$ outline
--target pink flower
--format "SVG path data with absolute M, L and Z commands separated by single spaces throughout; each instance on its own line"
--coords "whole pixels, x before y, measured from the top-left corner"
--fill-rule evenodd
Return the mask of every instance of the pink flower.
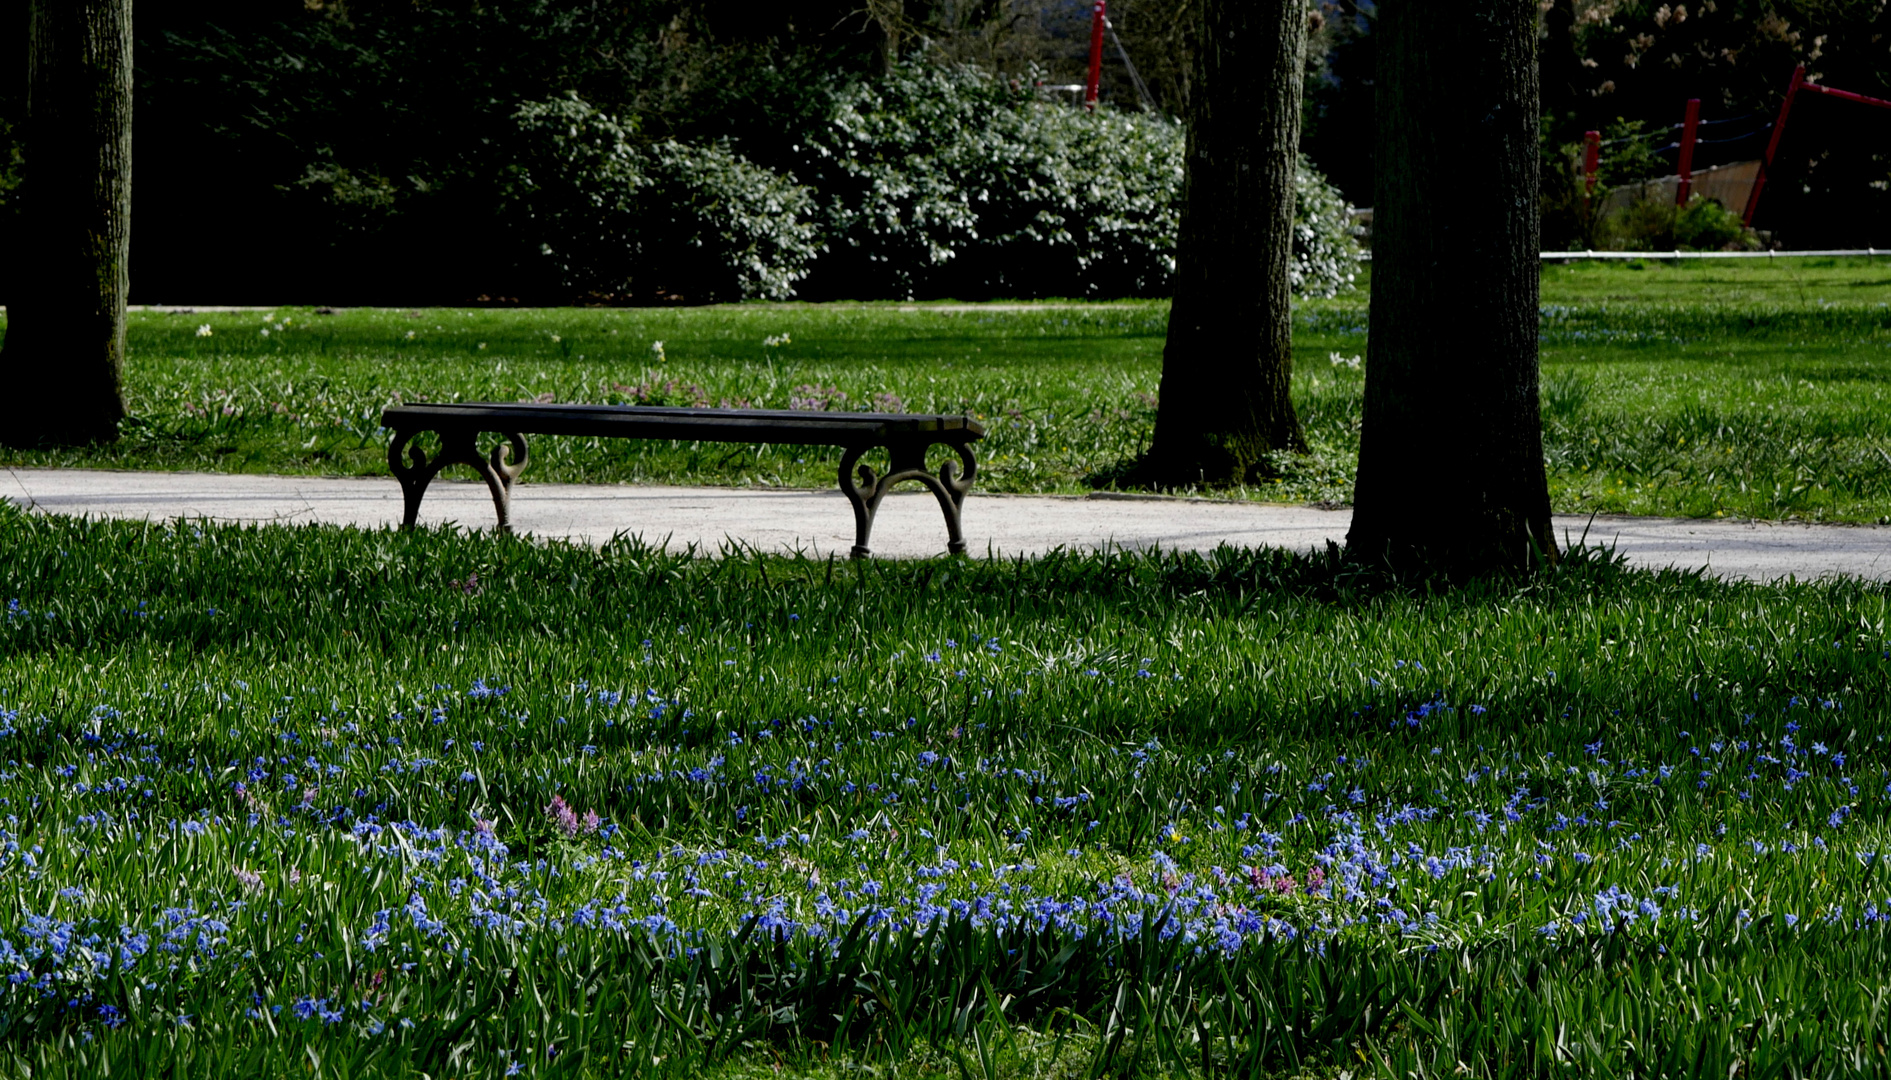
M 1271 891 L 1277 894 L 1288 894 L 1294 892 L 1297 887 L 1296 880 L 1290 875 L 1271 876 L 1262 868 L 1249 866 L 1243 868 L 1247 874 L 1250 887 L 1256 891 Z
M 576 836 L 580 828 L 578 817 L 572 809 L 561 797 L 556 795 L 546 809 L 554 824 L 566 837 Z
M 1319 892 L 1325 886 L 1325 875 L 1323 869 L 1316 865 L 1309 870 L 1306 891 L 1310 894 Z

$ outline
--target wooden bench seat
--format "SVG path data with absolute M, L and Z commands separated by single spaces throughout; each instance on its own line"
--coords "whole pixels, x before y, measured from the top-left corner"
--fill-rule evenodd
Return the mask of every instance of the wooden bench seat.
M 413 403 L 386 409 L 381 424 L 395 433 L 389 448 L 389 469 L 402 485 L 405 507 L 403 528 L 414 527 L 422 497 L 434 476 L 451 464 L 466 464 L 478 471 L 491 490 L 501 532 L 510 532 L 509 502 L 511 487 L 529 461 L 527 434 L 709 442 L 833 445 L 842 448 L 838 484 L 853 507 L 857 532 L 852 557 L 866 557 L 873 518 L 884 493 L 896 483 L 916 480 L 934 493 L 945 515 L 951 553 L 965 551 L 960 512 L 977 472 L 970 444 L 984 435 L 984 427 L 970 417 L 953 415 L 518 403 Z M 926 451 L 941 443 L 956 452 L 962 470 L 948 457 L 934 472 L 926 469 Z M 883 476 L 859 459 L 874 448 L 886 448 L 891 464 Z M 441 449 L 431 459 L 411 441 L 428 430 L 438 435 Z M 480 455 L 476 439 L 487 431 L 502 436 L 487 455 Z

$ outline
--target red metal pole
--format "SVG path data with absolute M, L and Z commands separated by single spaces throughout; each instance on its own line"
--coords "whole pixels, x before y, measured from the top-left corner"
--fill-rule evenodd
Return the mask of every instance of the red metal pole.
M 1583 170 L 1585 181 L 1585 196 L 1592 192 L 1596 182 L 1599 162 L 1600 132 L 1595 130 L 1585 131 L 1583 138 L 1584 144 Z
M 1818 84 L 1808 83 L 1802 83 L 1801 89 L 1808 92 L 1814 92 L 1856 102 L 1883 108 L 1891 109 L 1891 101 L 1871 97 Z
M 1795 69 L 1779 114 L 1776 120 L 1763 158 L 1755 178 L 1743 216 L 1743 224 L 1750 227 L 1797 92 L 1804 84 L 1804 66 L 1799 64 Z
M 1678 154 L 1678 173 L 1677 206 L 1685 207 L 1691 194 L 1691 175 L 1692 155 L 1696 141 L 1700 108 L 1700 99 L 1690 99 L 1687 103 L 1682 134 Z
M 1093 10 L 1093 19 L 1088 77 L 1085 92 L 1085 108 L 1094 109 L 1098 100 L 1098 93 L 1104 36 L 1106 22 L 1105 17 L 1106 0 L 1096 0 Z

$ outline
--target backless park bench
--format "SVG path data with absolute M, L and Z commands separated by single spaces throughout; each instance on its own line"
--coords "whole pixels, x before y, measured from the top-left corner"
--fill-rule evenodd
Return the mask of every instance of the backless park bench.
M 853 508 L 857 533 L 851 557 L 866 558 L 874 515 L 884 494 L 895 484 L 911 480 L 925 485 L 936 497 L 945 516 L 951 553 L 965 552 L 960 510 L 977 472 L 970 444 L 984 435 L 983 426 L 969 417 L 948 415 L 518 403 L 415 403 L 386 408 L 381 424 L 395 433 L 389 448 L 389 468 L 403 488 L 405 529 L 414 527 L 420 503 L 432 479 L 447 465 L 466 464 L 478 471 L 492 493 L 500 532 L 510 532 L 509 501 L 512 486 L 529 461 L 526 434 L 661 440 L 841 446 L 842 450 L 838 484 Z M 964 465 L 957 472 L 949 456 L 934 473 L 926 469 L 925 454 L 935 443 L 950 447 Z M 882 476 L 859 460 L 865 452 L 882 446 L 890 453 L 889 470 Z M 437 434 L 441 449 L 431 460 L 411 440 L 428 430 Z M 485 431 L 502 436 L 485 457 L 480 454 L 475 441 Z

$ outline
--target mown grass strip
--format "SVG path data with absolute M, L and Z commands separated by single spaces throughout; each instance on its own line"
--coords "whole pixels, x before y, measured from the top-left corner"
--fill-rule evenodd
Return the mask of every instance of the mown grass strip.
M 1149 442 L 1166 322 L 1164 303 L 1056 305 L 743 305 L 703 309 L 349 311 L 327 316 L 288 306 L 272 312 L 133 314 L 129 392 L 134 420 L 114 448 L 4 453 L 5 463 L 383 476 L 387 435 L 378 425 L 381 409 L 395 400 L 537 400 L 970 411 L 987 424 L 978 483 L 993 492 L 1077 492 L 1117 483 Z M 1543 273 L 1544 434 L 1554 503 L 1560 511 L 1857 521 L 1891 520 L 1891 417 L 1885 375 L 1891 340 L 1891 278 L 1882 259 L 1823 259 L 1760 265 L 1651 264 L 1549 266 Z M 1312 452 L 1281 463 L 1278 480 L 1225 494 L 1296 502 L 1349 501 L 1358 434 L 1367 324 L 1364 294 L 1303 304 L 1297 314 L 1295 396 Z M 567 480 L 828 487 L 838 458 L 830 448 L 681 445 L 553 438 L 538 444 L 526 482 Z

